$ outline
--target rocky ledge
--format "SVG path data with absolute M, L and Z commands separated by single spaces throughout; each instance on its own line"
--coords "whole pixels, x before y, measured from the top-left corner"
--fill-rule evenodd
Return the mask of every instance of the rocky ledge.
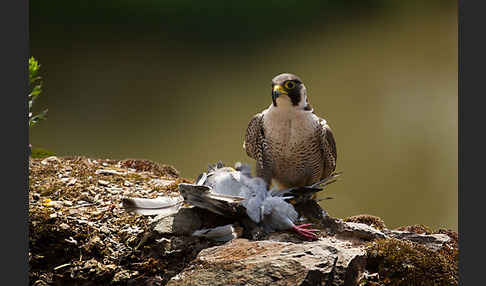
M 456 232 L 444 229 L 435 231 L 420 225 L 389 229 L 380 218 L 368 215 L 360 215 L 342 219 L 327 216 L 313 223 L 320 231 L 318 241 L 305 241 L 292 232 L 281 232 L 258 236 L 258 240 L 243 237 L 242 225 L 203 210 L 187 207 L 169 217 L 140 216 L 125 212 L 120 201 L 126 197 L 154 198 L 161 195 L 176 196 L 178 183 L 191 181 L 181 178 L 175 168 L 143 160 L 103 160 L 80 157 L 50 157 L 42 159 L 29 159 L 29 260 L 31 285 L 458 285 L 458 237 Z M 218 242 L 191 235 L 195 230 L 231 224 L 236 238 L 226 243 Z

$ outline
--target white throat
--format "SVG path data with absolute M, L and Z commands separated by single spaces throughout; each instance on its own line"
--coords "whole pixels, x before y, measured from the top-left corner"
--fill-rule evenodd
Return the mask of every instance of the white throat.
M 291 101 L 289 97 L 286 95 L 281 95 L 283 96 L 279 96 L 276 100 L 276 104 L 277 104 L 276 108 L 286 110 L 288 110 L 296 107 L 294 106 L 293 106 Z
M 281 110 L 289 111 L 290 110 L 303 110 L 307 105 L 307 97 L 305 93 L 301 96 L 301 99 L 298 105 L 296 106 L 293 105 L 290 98 L 286 95 L 282 95 L 277 98 L 276 97 L 276 102 L 277 106 L 275 107 L 272 103 L 272 107 Z

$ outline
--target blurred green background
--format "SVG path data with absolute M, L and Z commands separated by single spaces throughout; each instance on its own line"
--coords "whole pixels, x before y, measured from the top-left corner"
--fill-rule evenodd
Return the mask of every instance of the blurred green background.
M 239 160 L 253 164 L 242 148 L 244 133 L 250 118 L 271 104 L 270 80 L 280 72 L 290 72 L 299 75 L 307 86 L 310 101 L 318 115 L 327 119 L 335 134 L 339 156 L 337 169 L 344 171 L 343 180 L 330 186 L 326 194 L 336 198 L 322 205 L 332 216 L 344 217 L 364 213 L 381 216 L 389 227 L 416 224 L 457 229 L 458 97 L 457 1 L 366 1 L 196 1 L 41 1 L 30 1 L 30 54 L 40 60 L 45 90 L 36 105 L 38 111 L 49 108 L 48 119 L 31 130 L 30 140 L 34 147 L 42 147 L 62 155 L 82 155 L 113 159 L 142 158 L 173 165 L 186 177 L 194 178 L 211 163 L 221 160 L 229 164 Z

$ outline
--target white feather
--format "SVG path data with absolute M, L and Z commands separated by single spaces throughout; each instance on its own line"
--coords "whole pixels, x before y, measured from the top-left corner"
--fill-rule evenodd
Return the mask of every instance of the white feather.
M 148 215 L 160 215 L 164 217 L 177 213 L 182 205 L 183 201 L 182 196 L 172 197 L 165 196 L 153 199 L 139 198 L 126 198 L 122 199 L 122 203 L 124 208 L 128 211 L 132 211 L 138 214 L 147 216 Z

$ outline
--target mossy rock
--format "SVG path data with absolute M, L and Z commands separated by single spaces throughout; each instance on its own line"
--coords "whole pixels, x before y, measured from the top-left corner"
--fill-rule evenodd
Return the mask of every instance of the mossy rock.
M 395 229 L 401 231 L 413 232 L 419 234 L 429 234 L 433 233 L 432 229 L 431 229 L 427 226 L 419 224 L 416 225 L 406 226 L 399 227 Z
M 367 269 L 373 273 L 378 273 L 381 281 L 380 285 L 422 285 L 426 286 L 431 285 L 458 285 L 458 278 L 457 255 L 443 255 L 443 251 L 433 251 L 420 244 L 396 239 L 380 239 L 371 243 L 367 248 L 368 258 Z M 359 285 L 368 285 L 362 283 Z
M 384 221 L 380 218 L 379 217 L 367 214 L 362 214 L 360 215 L 352 216 L 344 219 L 345 222 L 349 222 L 360 223 L 366 224 L 377 229 L 382 230 L 386 228 Z

